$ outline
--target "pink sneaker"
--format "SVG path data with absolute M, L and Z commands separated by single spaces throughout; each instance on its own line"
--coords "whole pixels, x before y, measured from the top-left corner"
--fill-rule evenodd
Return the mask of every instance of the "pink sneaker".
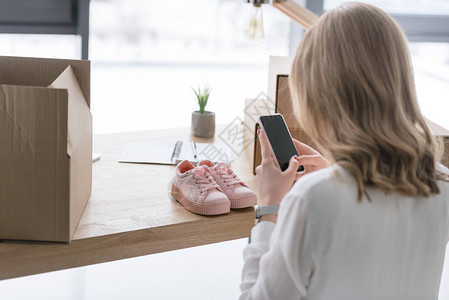
M 256 205 L 257 201 L 257 197 L 255 193 L 241 180 L 237 176 L 230 168 L 227 164 L 222 162 L 215 165 L 209 160 L 203 160 L 197 165 L 202 166 L 208 166 L 215 180 L 223 190 L 228 197 L 231 203 L 231 208 L 234 209 L 244 208 Z
M 228 198 L 221 188 L 215 181 L 208 166 L 206 165 L 195 168 L 187 159 L 177 165 L 175 175 L 172 184 L 171 195 L 189 211 L 197 214 L 206 215 L 214 215 L 228 213 L 230 210 L 230 203 Z

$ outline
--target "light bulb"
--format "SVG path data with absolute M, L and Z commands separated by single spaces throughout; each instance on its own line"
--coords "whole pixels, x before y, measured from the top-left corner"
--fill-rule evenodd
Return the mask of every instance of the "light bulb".
M 255 6 L 250 16 L 249 22 L 246 31 L 246 35 L 252 42 L 256 43 L 261 42 L 264 38 L 263 18 L 262 9 L 260 5 L 259 6 Z

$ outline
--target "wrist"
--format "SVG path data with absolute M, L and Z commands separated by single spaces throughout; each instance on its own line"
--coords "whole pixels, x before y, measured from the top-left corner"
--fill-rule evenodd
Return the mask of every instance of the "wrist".
M 260 217 L 259 222 L 263 222 L 266 221 L 274 223 L 278 222 L 277 221 L 277 215 L 271 214 L 267 215 L 264 215 Z
M 258 205 L 261 207 L 270 206 L 280 206 L 280 205 L 282 198 L 282 197 L 279 199 L 273 199 L 273 197 L 268 198 L 268 197 L 263 198 L 262 196 L 258 201 Z

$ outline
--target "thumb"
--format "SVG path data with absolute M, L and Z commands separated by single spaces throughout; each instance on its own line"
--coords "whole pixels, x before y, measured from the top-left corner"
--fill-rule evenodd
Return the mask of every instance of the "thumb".
M 286 173 L 290 176 L 295 177 L 296 177 L 296 175 L 298 168 L 300 164 L 298 160 L 296 159 L 299 157 L 295 156 L 291 157 L 291 158 L 289 162 L 289 167 L 283 172 Z

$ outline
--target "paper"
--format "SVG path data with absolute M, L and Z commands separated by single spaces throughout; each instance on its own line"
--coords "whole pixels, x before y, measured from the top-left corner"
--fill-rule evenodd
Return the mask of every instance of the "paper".
M 196 165 L 196 163 L 205 160 L 209 160 L 214 163 L 225 162 L 229 164 L 233 161 L 234 157 L 232 150 L 223 143 L 204 143 L 184 142 L 180 154 L 176 159 L 176 164 L 184 160 L 189 160 L 192 164 Z M 194 154 L 196 151 L 197 157 L 195 158 Z
M 188 141 L 175 141 L 167 142 L 155 141 L 157 142 L 133 143 L 128 143 L 119 161 L 122 163 L 138 163 L 161 164 L 174 165 L 183 160 L 188 160 L 195 164 L 200 161 L 206 159 L 210 160 L 215 163 L 223 161 L 224 162 L 231 163 L 234 157 L 231 149 L 224 144 L 218 143 L 196 143 Z M 194 154 L 196 147 L 197 158 Z

